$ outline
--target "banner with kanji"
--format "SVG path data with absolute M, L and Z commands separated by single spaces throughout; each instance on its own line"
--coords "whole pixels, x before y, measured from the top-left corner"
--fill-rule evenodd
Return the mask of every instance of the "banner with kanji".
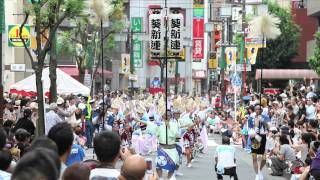
M 203 7 L 195 6 L 196 8 L 193 9 L 193 55 L 194 61 L 202 61 L 200 60 L 204 58 L 204 9 Z M 203 4 L 199 1 L 196 1 L 195 0 L 194 5 L 199 5 Z

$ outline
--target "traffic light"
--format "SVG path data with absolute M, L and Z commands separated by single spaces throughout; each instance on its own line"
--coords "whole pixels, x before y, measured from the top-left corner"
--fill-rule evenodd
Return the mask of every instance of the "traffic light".
M 221 46 L 217 43 L 220 42 L 221 38 L 221 34 L 220 30 L 216 29 L 214 31 L 214 52 L 217 52 L 217 49 Z

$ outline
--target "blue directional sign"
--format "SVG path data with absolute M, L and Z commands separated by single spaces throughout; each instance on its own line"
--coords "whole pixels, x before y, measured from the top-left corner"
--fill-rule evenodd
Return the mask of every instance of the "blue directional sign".
M 232 86 L 240 87 L 242 85 L 242 81 L 240 77 L 237 73 L 235 73 L 231 75 L 231 82 Z

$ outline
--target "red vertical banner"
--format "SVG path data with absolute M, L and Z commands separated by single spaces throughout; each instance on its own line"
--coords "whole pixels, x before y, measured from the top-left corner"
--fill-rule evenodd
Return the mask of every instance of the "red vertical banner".
M 204 57 L 204 39 L 194 39 L 193 42 L 193 58 L 198 59 L 203 59 Z
M 202 7 L 195 6 L 195 7 L 193 10 L 193 55 L 194 61 L 202 61 L 200 60 L 204 58 L 204 8 Z
M 196 38 L 204 38 L 204 20 L 203 18 L 199 19 L 198 18 L 194 18 L 193 21 L 193 37 Z

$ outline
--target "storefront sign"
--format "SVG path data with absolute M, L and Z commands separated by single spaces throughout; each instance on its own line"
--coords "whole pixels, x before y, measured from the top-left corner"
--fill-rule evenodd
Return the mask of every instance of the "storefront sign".
M 204 6 L 204 0 L 193 0 L 193 7 L 196 8 L 203 8 Z
M 143 67 L 142 52 L 142 42 L 139 36 L 133 38 L 133 56 L 131 60 L 133 64 L 134 68 L 141 68 Z M 142 32 L 142 17 L 132 17 L 131 20 L 131 31 L 136 32 Z
M 8 46 L 11 47 L 24 47 L 23 42 L 20 38 L 20 25 L 9 25 L 8 28 Z M 30 47 L 31 41 L 30 25 L 24 25 L 21 35 L 25 42 L 27 47 Z
M 206 70 L 194 70 L 192 71 L 193 75 L 193 78 L 197 78 L 202 79 L 206 78 L 207 76 Z
M 142 17 L 132 17 L 131 20 L 131 31 L 136 32 L 141 32 L 142 30 Z

